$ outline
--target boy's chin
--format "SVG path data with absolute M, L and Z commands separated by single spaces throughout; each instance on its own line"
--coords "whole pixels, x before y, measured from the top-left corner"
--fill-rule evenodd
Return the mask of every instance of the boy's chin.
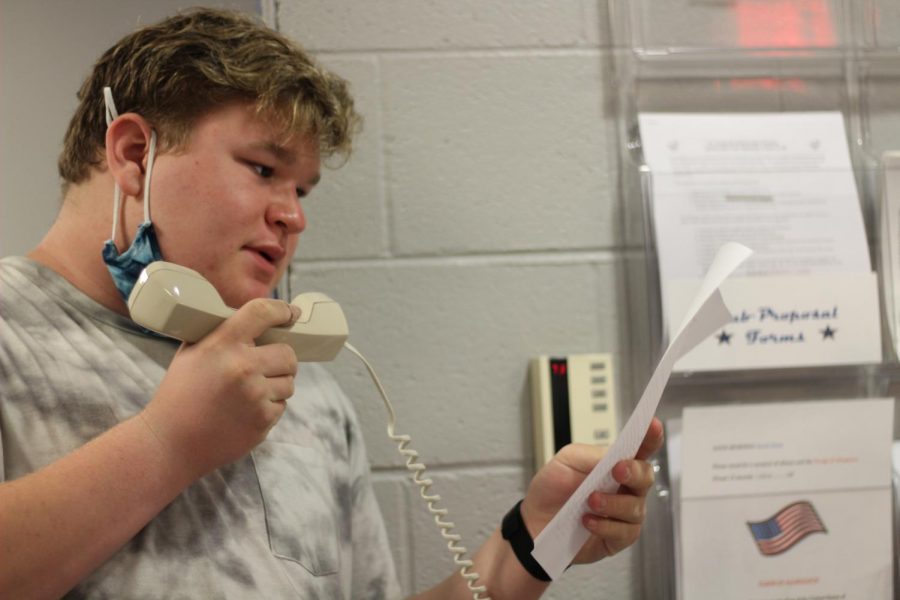
M 236 291 L 223 295 L 223 300 L 227 306 L 237 309 L 252 300 L 259 298 L 270 298 L 272 290 L 266 286 L 260 285 L 244 290 Z

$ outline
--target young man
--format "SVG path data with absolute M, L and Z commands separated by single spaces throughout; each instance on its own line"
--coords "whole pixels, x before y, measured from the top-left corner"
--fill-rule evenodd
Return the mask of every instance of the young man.
M 294 353 L 285 345 L 256 346 L 253 340 L 268 328 L 298 319 L 297 309 L 268 297 L 290 261 L 305 223 L 300 199 L 311 191 L 320 177 L 320 157 L 348 152 L 357 117 L 343 81 L 317 67 L 298 47 L 246 17 L 204 9 L 181 15 L 127 36 L 101 57 L 81 90 L 60 161 L 65 197 L 59 217 L 40 245 L 27 256 L 0 259 L 0 598 L 92 597 L 185 598 L 392 598 L 400 594 L 382 520 L 368 478 L 368 465 L 356 417 L 349 402 L 321 367 L 310 363 L 298 377 Z M 475 555 L 475 570 L 493 599 L 538 597 L 547 586 L 521 549 L 541 531 L 601 456 L 591 447 L 573 445 L 536 475 L 523 502 L 510 515 L 524 521 L 526 539 L 506 540 L 498 528 Z M 199 344 L 182 344 L 143 331 L 129 319 L 125 300 L 142 266 L 163 258 L 202 273 L 238 311 Z M 584 523 L 592 535 L 575 562 L 594 562 L 636 541 L 653 473 L 644 459 L 661 446 L 661 425 L 655 421 L 637 459 L 620 462 L 613 471 L 622 488 L 617 495 L 593 494 Z M 471 598 L 464 579 L 454 573 L 421 598 Z

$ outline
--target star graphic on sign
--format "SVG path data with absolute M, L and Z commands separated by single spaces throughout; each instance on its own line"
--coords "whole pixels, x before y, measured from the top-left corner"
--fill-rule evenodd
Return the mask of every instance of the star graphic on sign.
M 732 334 L 729 333 L 722 329 L 722 332 L 718 335 L 719 345 L 726 344 L 730 344 Z
M 834 335 L 836 331 L 827 324 L 825 329 L 819 331 L 823 334 L 823 340 L 828 339 L 834 339 Z

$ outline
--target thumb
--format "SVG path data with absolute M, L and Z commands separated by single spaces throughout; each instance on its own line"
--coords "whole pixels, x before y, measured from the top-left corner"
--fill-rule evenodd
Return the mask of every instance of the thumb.
M 300 309 L 284 301 L 265 298 L 257 298 L 246 303 L 216 329 L 210 337 L 214 336 L 219 339 L 229 340 L 254 345 L 254 340 L 271 327 L 291 325 L 300 317 Z

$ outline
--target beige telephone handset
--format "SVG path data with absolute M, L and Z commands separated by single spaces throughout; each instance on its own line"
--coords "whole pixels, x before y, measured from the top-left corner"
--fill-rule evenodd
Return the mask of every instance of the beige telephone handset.
M 425 465 L 418 460 L 418 453 L 409 447 L 410 436 L 394 432 L 395 413 L 384 389 L 369 362 L 346 340 L 348 336 L 347 322 L 338 303 L 320 293 L 303 293 L 294 298 L 291 303 L 301 307 L 302 315 L 292 327 L 272 327 L 255 340 L 259 344 L 286 342 L 293 348 L 299 362 L 330 361 L 345 347 L 363 362 L 382 398 L 388 413 L 387 435 L 398 444 L 399 451 L 406 459 L 406 467 L 411 472 L 414 483 L 420 487 L 420 494 L 447 544 L 474 600 L 490 600 L 483 585 L 477 585 L 479 574 L 471 570 L 474 565 L 470 559 L 463 558 L 468 549 L 460 544 L 460 535 L 451 533 L 456 524 L 446 520 L 449 511 L 436 505 L 442 498 L 429 490 L 433 481 L 423 476 Z M 196 271 L 165 261 L 150 263 L 141 273 L 128 299 L 128 308 L 134 321 L 147 329 L 192 343 L 200 340 L 236 311 L 226 305 L 214 287 Z
M 214 287 L 196 271 L 166 261 L 157 261 L 147 266 L 139 277 L 128 299 L 128 308 L 133 320 L 147 329 L 188 342 L 198 342 L 236 311 L 226 305 Z M 287 343 L 293 348 L 298 361 L 307 362 L 330 361 L 341 351 L 348 336 L 348 324 L 338 303 L 321 293 L 303 293 L 293 299 L 291 303 L 301 308 L 301 317 L 290 327 L 272 327 L 255 340 L 258 344 Z

